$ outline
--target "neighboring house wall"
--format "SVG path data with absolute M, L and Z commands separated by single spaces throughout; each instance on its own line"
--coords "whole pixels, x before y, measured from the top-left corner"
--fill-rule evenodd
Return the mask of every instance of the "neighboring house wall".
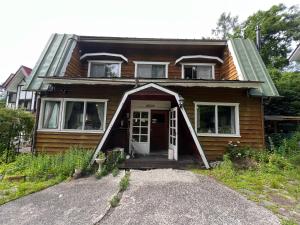
M 213 160 L 221 158 L 226 150 L 229 141 L 240 141 L 242 146 L 251 146 L 259 148 L 264 148 L 264 133 L 262 121 L 262 115 L 261 98 L 248 97 L 246 90 L 236 89 L 227 89 L 217 88 L 213 89 L 205 88 L 186 88 L 172 87 L 170 89 L 179 93 L 184 99 L 184 106 L 192 125 L 195 129 L 195 106 L 194 102 L 214 102 L 239 103 L 240 137 L 220 137 L 212 136 L 208 137 L 198 136 L 199 141 L 201 144 L 208 159 Z M 56 152 L 65 150 L 72 145 L 80 145 L 86 148 L 95 148 L 102 137 L 103 133 L 94 134 L 90 133 L 72 132 L 59 132 L 37 131 L 36 147 L 38 151 Z M 114 114 L 125 91 L 130 90 L 130 86 L 124 87 L 98 86 L 80 86 L 68 87 L 66 95 L 59 91 L 64 87 L 58 87 L 55 93 L 50 94 L 46 97 L 83 98 L 108 99 L 107 108 L 106 128 Z

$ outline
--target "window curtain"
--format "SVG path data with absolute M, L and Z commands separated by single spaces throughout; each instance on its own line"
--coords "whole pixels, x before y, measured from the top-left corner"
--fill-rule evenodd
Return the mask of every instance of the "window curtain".
M 66 106 L 65 121 L 64 128 L 68 128 L 66 129 L 70 128 L 68 127 L 68 123 L 71 117 L 71 115 L 73 110 L 74 102 L 68 102 L 67 101 Z
M 151 78 L 152 74 L 151 73 L 152 69 L 152 65 L 140 64 L 138 65 L 137 66 L 137 77 L 146 78 Z
M 54 129 L 58 128 L 58 120 L 59 106 L 59 102 L 55 102 L 47 101 L 49 102 L 45 102 L 44 116 L 43 127 L 44 128 Z
M 212 67 L 210 66 L 197 66 L 197 79 L 212 79 Z
M 236 117 L 235 112 L 235 107 L 231 107 L 231 134 L 235 134 L 236 133 L 235 120 L 235 115 Z
M 100 122 L 100 129 L 101 131 L 104 127 L 104 110 L 105 106 L 104 108 L 104 103 L 98 103 L 97 106 L 97 111 Z
M 152 65 L 152 77 L 155 78 L 164 78 L 165 76 L 165 66 L 161 65 Z

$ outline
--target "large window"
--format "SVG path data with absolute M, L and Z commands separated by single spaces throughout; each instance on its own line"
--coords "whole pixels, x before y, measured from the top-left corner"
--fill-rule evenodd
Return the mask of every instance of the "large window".
M 53 129 L 61 131 L 86 132 L 102 132 L 105 130 L 106 112 L 106 107 L 107 101 L 105 100 L 67 99 L 43 99 L 42 102 L 41 115 L 39 127 L 41 129 Z M 60 110 L 61 106 L 64 109 Z
M 158 62 L 134 62 L 135 64 L 135 77 L 144 78 L 167 78 L 168 68 L 168 63 Z
M 214 64 L 182 64 L 182 78 L 185 79 L 214 79 Z
M 121 62 L 115 61 L 89 61 L 89 69 L 88 76 L 91 77 L 112 78 L 115 77 L 120 77 L 121 69 Z
M 195 123 L 196 131 L 198 135 L 209 136 L 235 136 L 239 135 L 239 118 L 238 103 L 202 103 L 197 102 L 195 105 Z

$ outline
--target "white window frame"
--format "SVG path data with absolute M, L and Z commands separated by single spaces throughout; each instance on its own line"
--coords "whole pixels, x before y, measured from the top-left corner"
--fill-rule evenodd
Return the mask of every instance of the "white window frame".
M 223 137 L 241 137 L 240 134 L 240 130 L 239 111 L 239 103 L 233 103 L 215 102 L 194 102 L 195 108 L 194 107 L 195 119 L 195 131 L 198 136 L 204 136 Z M 215 129 L 216 133 L 199 133 L 197 130 L 198 119 L 197 114 L 197 110 L 198 106 L 202 106 L 200 105 L 207 106 L 215 106 Z M 234 134 L 222 134 L 218 133 L 218 112 L 217 107 L 219 106 L 231 106 L 235 107 L 235 128 L 236 128 L 235 132 L 237 132 Z
M 186 79 L 184 75 L 184 67 L 187 66 L 211 66 L 212 68 L 212 80 L 216 79 L 215 78 L 215 65 L 217 64 L 213 63 L 181 63 L 181 74 L 182 72 L 181 77 L 182 79 Z
M 57 132 L 76 133 L 104 133 L 106 129 L 107 113 L 107 105 L 108 99 L 96 99 L 76 98 L 41 98 L 41 105 L 40 114 L 39 118 L 38 131 Z M 86 112 L 86 106 L 88 102 L 93 102 L 98 103 L 103 102 L 104 104 L 104 114 L 103 129 L 99 130 L 84 130 L 84 123 L 82 129 L 78 130 L 79 129 L 64 129 L 65 116 L 66 104 L 69 101 L 78 102 L 82 102 L 84 103 L 84 107 L 83 118 L 85 118 Z M 56 129 L 52 129 L 42 128 L 42 125 L 44 112 L 45 102 L 48 101 L 59 101 L 61 105 L 60 107 L 58 128 Z
M 168 78 L 168 67 L 170 63 L 171 62 L 160 62 L 154 61 L 156 62 L 152 61 L 133 61 L 133 62 L 135 65 L 135 71 L 134 76 L 135 78 L 144 79 L 148 79 L 148 78 L 138 77 L 137 74 L 137 69 L 138 65 L 144 64 L 147 65 L 161 65 L 165 66 L 165 78 Z M 149 78 L 149 79 L 165 79 L 163 78 L 151 78 L 153 77 Z
M 91 68 L 91 64 L 119 64 L 118 78 L 121 77 L 121 66 L 123 62 L 123 61 L 107 60 L 88 60 L 88 72 L 87 77 L 96 78 L 112 78 L 110 77 L 92 77 L 90 76 Z
M 41 105 L 40 109 L 39 116 L 38 130 L 43 131 L 56 131 L 54 132 L 60 131 L 61 127 L 61 117 L 63 105 L 63 99 L 61 98 L 41 98 Z M 58 121 L 58 128 L 56 129 L 43 128 L 42 126 L 43 124 L 44 116 L 45 102 L 48 101 L 60 102 L 60 107 L 58 115 L 59 116 Z

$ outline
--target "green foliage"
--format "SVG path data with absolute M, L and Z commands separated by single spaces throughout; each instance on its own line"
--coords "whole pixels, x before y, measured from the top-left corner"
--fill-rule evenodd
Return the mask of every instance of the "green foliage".
M 8 164 L 4 164 L 0 166 L 0 174 L 6 175 L 24 175 L 30 180 L 46 180 L 50 177 L 58 177 L 62 180 L 65 179 L 73 174 L 75 169 L 81 169 L 86 173 L 89 169 L 89 164 L 92 152 L 87 150 L 74 147 L 64 153 L 53 155 L 44 154 L 40 154 L 36 156 L 29 154 L 21 154 L 17 156 L 15 161 Z
M 120 201 L 120 197 L 118 195 L 114 195 L 110 201 L 111 208 L 112 206 L 113 208 L 118 206 L 118 205 Z
M 235 32 L 235 36 L 241 36 L 255 40 L 256 36 L 255 29 L 258 24 L 261 28 L 262 42 L 262 47 L 260 52 L 264 62 L 270 68 L 274 67 L 280 69 L 288 65 L 288 61 L 287 56 L 291 49 L 290 49 L 292 42 L 300 39 L 300 13 L 299 9 L 295 6 L 287 7 L 283 4 L 273 6 L 269 9 L 265 11 L 260 10 L 252 15 L 248 17 L 246 21 L 242 23 L 239 31 Z
M 7 151 L 12 151 L 14 147 L 13 145 L 13 141 L 21 134 L 23 134 L 25 139 L 30 139 L 34 124 L 34 116 L 30 113 L 20 109 L 16 110 L 14 110 L 6 108 L 1 108 L 0 106 L 0 153 L 1 157 L 4 153 L 10 154 L 12 154 Z M 2 156 L 0 159 L 0 163 L 3 162 Z
M 0 164 L 0 174 L 4 175 L 4 179 L 0 182 L 0 205 L 6 202 L 40 190 L 60 182 L 73 174 L 75 169 L 81 169 L 85 173 L 89 172 L 89 164 L 92 152 L 84 149 L 73 147 L 65 153 L 54 155 L 41 154 L 36 156 L 29 154 L 21 154 L 17 156 L 14 162 Z M 26 180 L 19 182 L 11 182 L 6 179 L 6 177 L 13 176 L 18 176 L 22 175 L 26 176 Z
M 277 70 L 273 69 L 270 73 L 281 96 L 284 96 L 281 98 L 273 98 L 270 102 L 266 102 L 265 113 L 268 115 L 288 115 L 295 116 L 300 115 L 300 72 L 281 72 Z
M 112 174 L 115 178 L 119 173 L 119 169 L 118 168 L 114 168 L 112 172 Z
M 293 220 L 291 220 L 283 219 L 281 222 L 282 225 L 297 225 L 297 223 Z
M 111 151 L 107 152 L 106 157 L 106 159 L 104 163 L 101 167 L 100 171 L 97 171 L 96 176 L 97 179 L 100 179 L 105 176 L 112 172 L 113 172 L 113 176 L 116 176 L 118 173 L 118 165 L 124 161 L 124 157 L 122 153 L 122 152 L 114 150 L 115 151 Z M 97 157 L 99 158 L 105 158 L 105 154 L 103 153 L 99 153 L 102 154 Z
M 224 11 L 219 18 L 217 23 L 217 27 L 214 29 L 212 31 L 213 36 L 218 39 L 225 39 L 231 37 L 234 32 L 239 28 L 238 17 L 239 16 L 231 16 L 231 13 L 227 13 L 227 15 Z
M 126 190 L 128 188 L 130 179 L 130 173 L 128 172 L 126 172 L 125 176 L 122 178 L 119 184 L 119 191 L 122 192 Z

